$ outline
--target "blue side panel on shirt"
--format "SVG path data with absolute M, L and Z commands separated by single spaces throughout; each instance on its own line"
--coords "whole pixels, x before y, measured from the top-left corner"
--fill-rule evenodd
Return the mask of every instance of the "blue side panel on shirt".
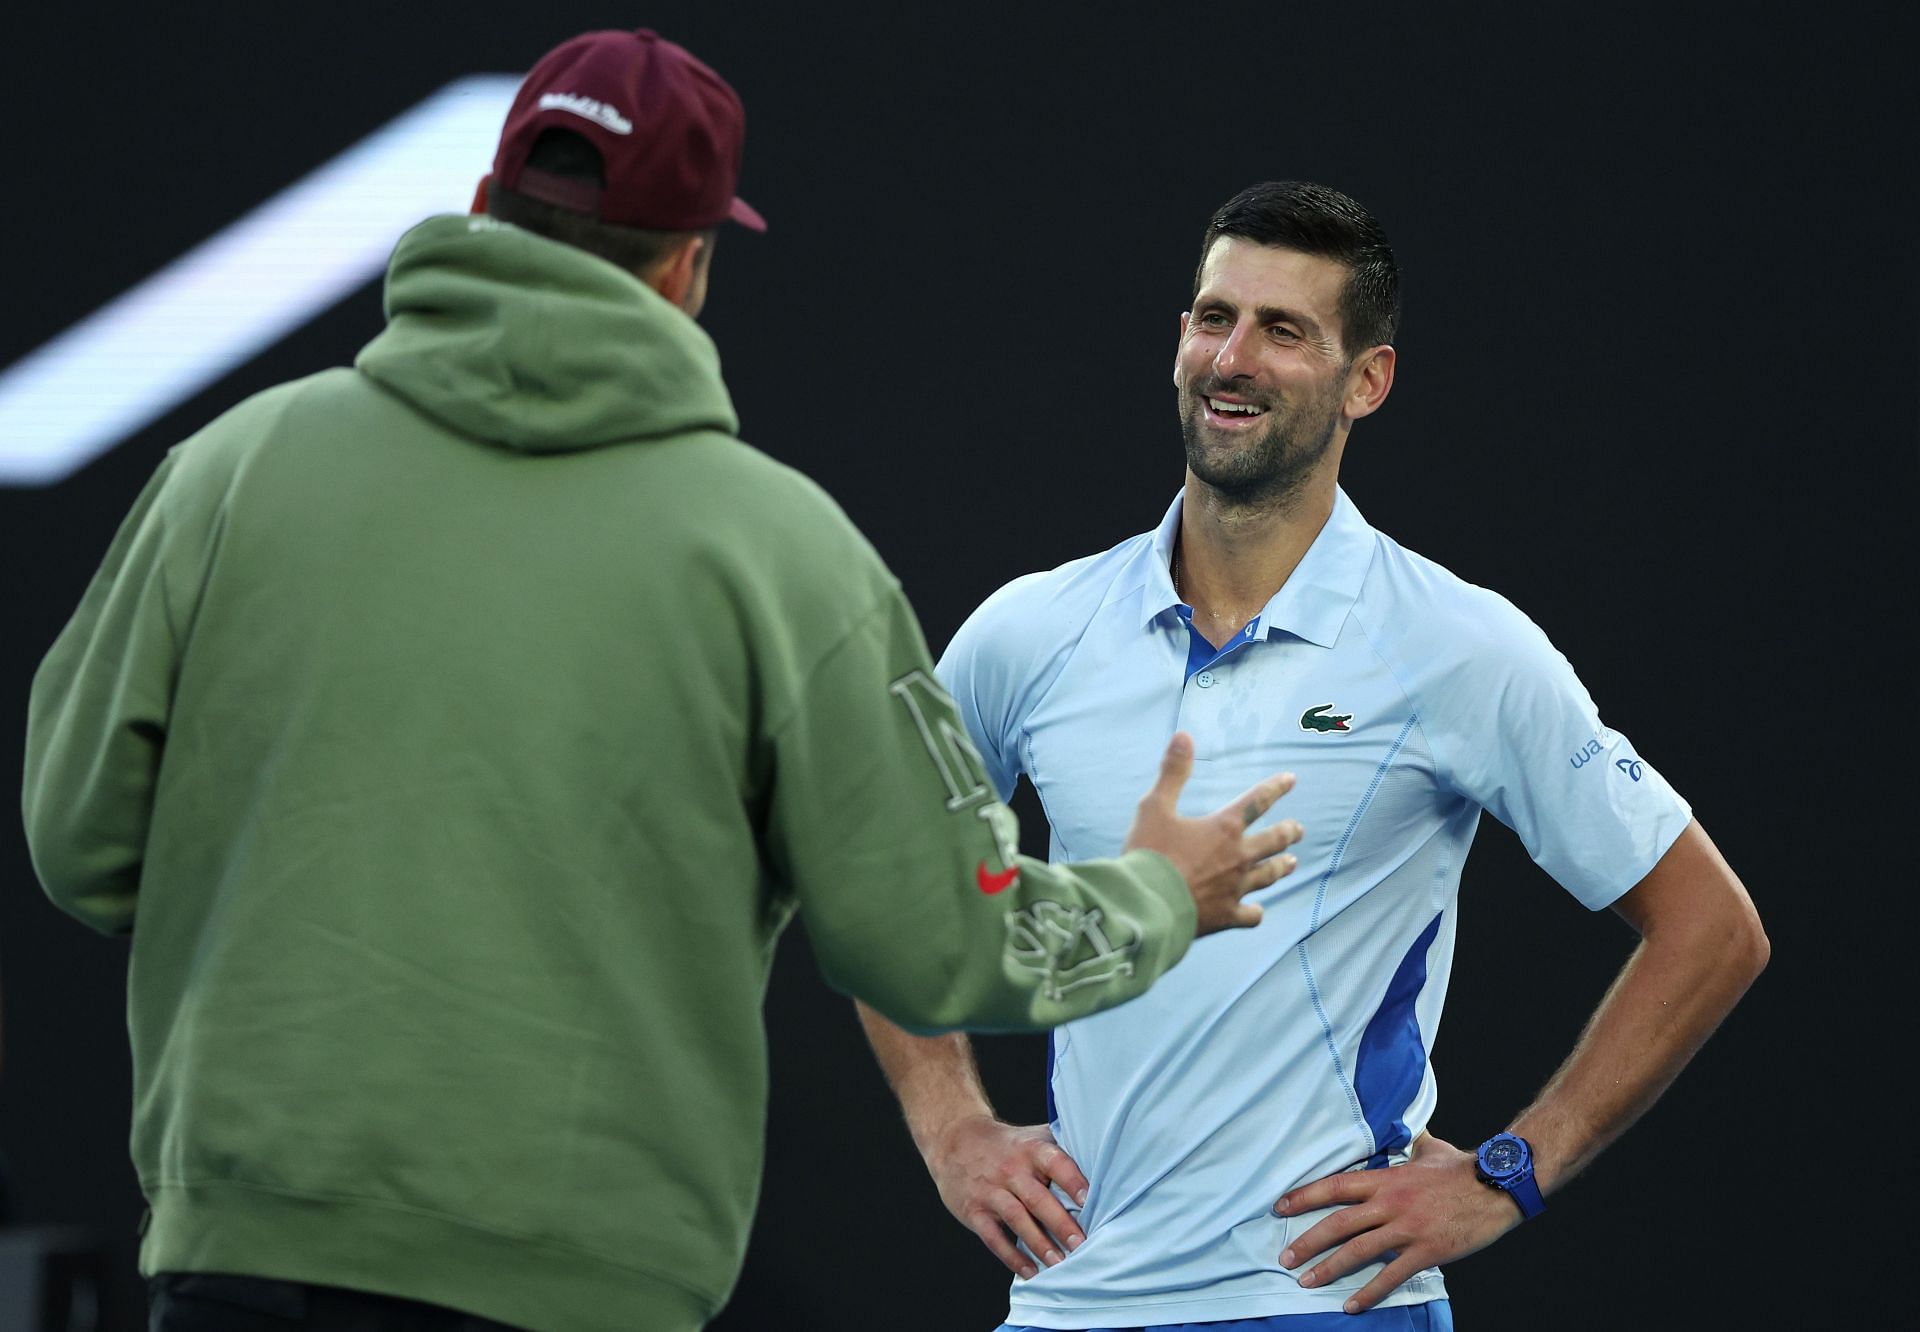
M 1437 936 L 1443 913 L 1436 915 L 1403 958 L 1389 984 L 1381 1005 L 1363 1033 L 1356 1060 L 1354 1086 L 1375 1144 L 1376 1159 L 1381 1165 L 1385 1154 L 1410 1143 L 1410 1133 L 1400 1117 L 1419 1092 L 1427 1059 L 1414 1007 L 1427 980 L 1427 952 Z
M 1047 1034 L 1045 1088 L 1045 1103 L 1047 1122 L 1051 1124 L 1058 1121 L 1058 1116 L 1053 1087 L 1053 1076 L 1056 1058 L 1054 1032 L 1050 1030 Z

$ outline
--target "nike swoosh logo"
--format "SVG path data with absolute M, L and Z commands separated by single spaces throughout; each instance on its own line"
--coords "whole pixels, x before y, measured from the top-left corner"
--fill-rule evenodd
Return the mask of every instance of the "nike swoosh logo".
M 994 895 L 1008 888 L 1018 876 L 1019 871 L 1017 866 L 1011 866 L 999 873 L 989 872 L 984 859 L 976 866 L 976 881 L 981 892 L 988 895 Z

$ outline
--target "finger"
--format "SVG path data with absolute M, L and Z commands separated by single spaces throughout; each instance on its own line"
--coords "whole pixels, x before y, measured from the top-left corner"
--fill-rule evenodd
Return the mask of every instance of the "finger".
M 1364 1312 L 1417 1273 L 1427 1265 L 1417 1258 L 1402 1254 L 1393 1260 L 1343 1304 L 1344 1311 L 1350 1314 Z
M 1263 780 L 1222 808 L 1222 812 L 1236 810 L 1243 826 L 1249 826 L 1265 813 L 1275 802 L 1293 788 L 1296 779 L 1292 773 L 1283 773 Z
M 1279 1215 L 1294 1215 L 1341 1203 L 1358 1203 L 1370 1198 L 1380 1181 L 1381 1171 L 1343 1171 L 1289 1191 L 1276 1202 L 1273 1210 Z
M 1171 738 L 1164 753 L 1157 780 L 1146 799 L 1163 803 L 1168 810 L 1176 809 L 1179 795 L 1191 774 L 1194 753 L 1192 736 L 1185 732 L 1176 732 Z
M 1064 1253 L 1034 1218 L 1024 1201 L 1010 1192 L 1002 1195 L 995 1203 L 1001 1221 L 1026 1248 L 1048 1266 L 1053 1266 L 1064 1259 Z
M 1243 902 L 1236 904 L 1230 917 L 1220 928 L 1225 929 L 1253 928 L 1259 925 L 1263 918 L 1263 910 L 1259 905 Z
M 1335 1250 L 1324 1260 L 1302 1275 L 1301 1286 L 1315 1288 L 1329 1284 L 1378 1261 L 1389 1261 L 1396 1257 L 1381 1230 L 1361 1234 Z
M 1299 1266 L 1369 1230 L 1379 1220 L 1356 1206 L 1348 1206 L 1335 1211 L 1289 1243 L 1280 1256 L 1280 1266 L 1290 1269 Z
M 1051 1181 L 1061 1187 L 1080 1205 L 1084 1206 L 1089 1188 L 1089 1183 L 1073 1158 L 1057 1145 L 1041 1153 L 1038 1163 L 1040 1168 Z
M 1242 893 L 1251 892 L 1269 886 L 1297 868 L 1298 860 L 1291 853 L 1270 858 L 1257 864 L 1248 872 L 1246 885 Z
M 1302 840 L 1305 830 L 1296 820 L 1284 820 L 1270 827 L 1249 835 L 1243 841 L 1243 849 L 1250 862 L 1267 859 Z
M 1019 1180 L 1010 1186 L 1043 1233 L 1043 1247 L 1034 1249 L 1050 1267 L 1060 1259 L 1048 1257 L 1049 1249 L 1060 1253 L 1071 1252 L 1084 1240 L 1084 1234 L 1052 1193 L 1038 1182 L 1030 1180 Z
M 1037 1266 L 1014 1246 L 1007 1233 L 994 1216 L 984 1211 L 971 1214 L 966 1225 L 980 1239 L 984 1246 L 1014 1274 L 1029 1279 L 1037 1274 Z

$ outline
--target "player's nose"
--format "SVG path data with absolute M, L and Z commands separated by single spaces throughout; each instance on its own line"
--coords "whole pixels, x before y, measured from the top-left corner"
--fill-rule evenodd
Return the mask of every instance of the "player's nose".
M 1245 324 L 1237 324 L 1219 345 L 1214 356 L 1213 367 L 1217 376 L 1223 380 L 1251 376 L 1255 370 L 1254 355 L 1254 330 Z

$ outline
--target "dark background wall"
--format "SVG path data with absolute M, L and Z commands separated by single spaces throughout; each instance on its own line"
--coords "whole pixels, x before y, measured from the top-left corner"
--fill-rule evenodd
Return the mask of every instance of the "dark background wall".
M 1670 1095 L 1537 1222 L 1449 1271 L 1462 1327 L 1825 1326 L 1903 1270 L 1868 1226 L 1908 1134 L 1891 1081 L 1912 1041 L 1906 975 L 1912 797 L 1915 442 L 1910 28 L 1893 7 L 1181 6 L 1124 18 L 1110 10 L 583 3 L 163 7 L 14 6 L 0 20 L 0 299 L 3 366 L 457 75 L 519 69 L 574 30 L 648 24 L 693 47 L 736 84 L 751 113 L 743 189 L 774 230 L 722 237 L 706 324 L 720 343 L 749 440 L 821 479 L 900 573 L 937 648 L 978 600 L 1010 576 L 1102 548 L 1154 522 L 1181 477 L 1168 378 L 1175 330 L 1207 212 L 1252 179 L 1305 176 L 1346 188 L 1386 221 L 1407 275 L 1399 383 L 1387 408 L 1355 431 L 1345 484 L 1374 525 L 1526 608 L 1576 664 L 1605 713 L 1684 791 L 1754 894 L 1776 944 L 1773 968 Z M 771 991 L 775 1089 L 766 1195 L 743 1282 L 720 1327 L 985 1329 L 1003 1313 L 1001 1269 L 939 1208 L 844 1002 L 817 979 L 798 930 L 784 944 Z M 7 999 L 0 1130 L 23 1222 L 83 1222 L 109 1236 L 123 1274 L 115 1326 L 136 1326 L 121 946 L 87 934 L 40 899 L 14 818 L 0 819 L 0 959 Z M 1444 1091 L 1434 1130 L 1467 1144 L 1500 1127 L 1553 1068 L 1631 943 L 1625 928 L 1575 906 L 1490 819 L 1465 877 L 1455 990 L 1435 1056 Z M 165 447 L 248 392 L 350 356 L 380 323 L 370 287 L 63 484 L 0 492 L 0 769 L 17 770 L 28 679 Z M 982 1041 L 989 1087 L 1009 1118 L 1040 1115 L 1040 1042 Z

